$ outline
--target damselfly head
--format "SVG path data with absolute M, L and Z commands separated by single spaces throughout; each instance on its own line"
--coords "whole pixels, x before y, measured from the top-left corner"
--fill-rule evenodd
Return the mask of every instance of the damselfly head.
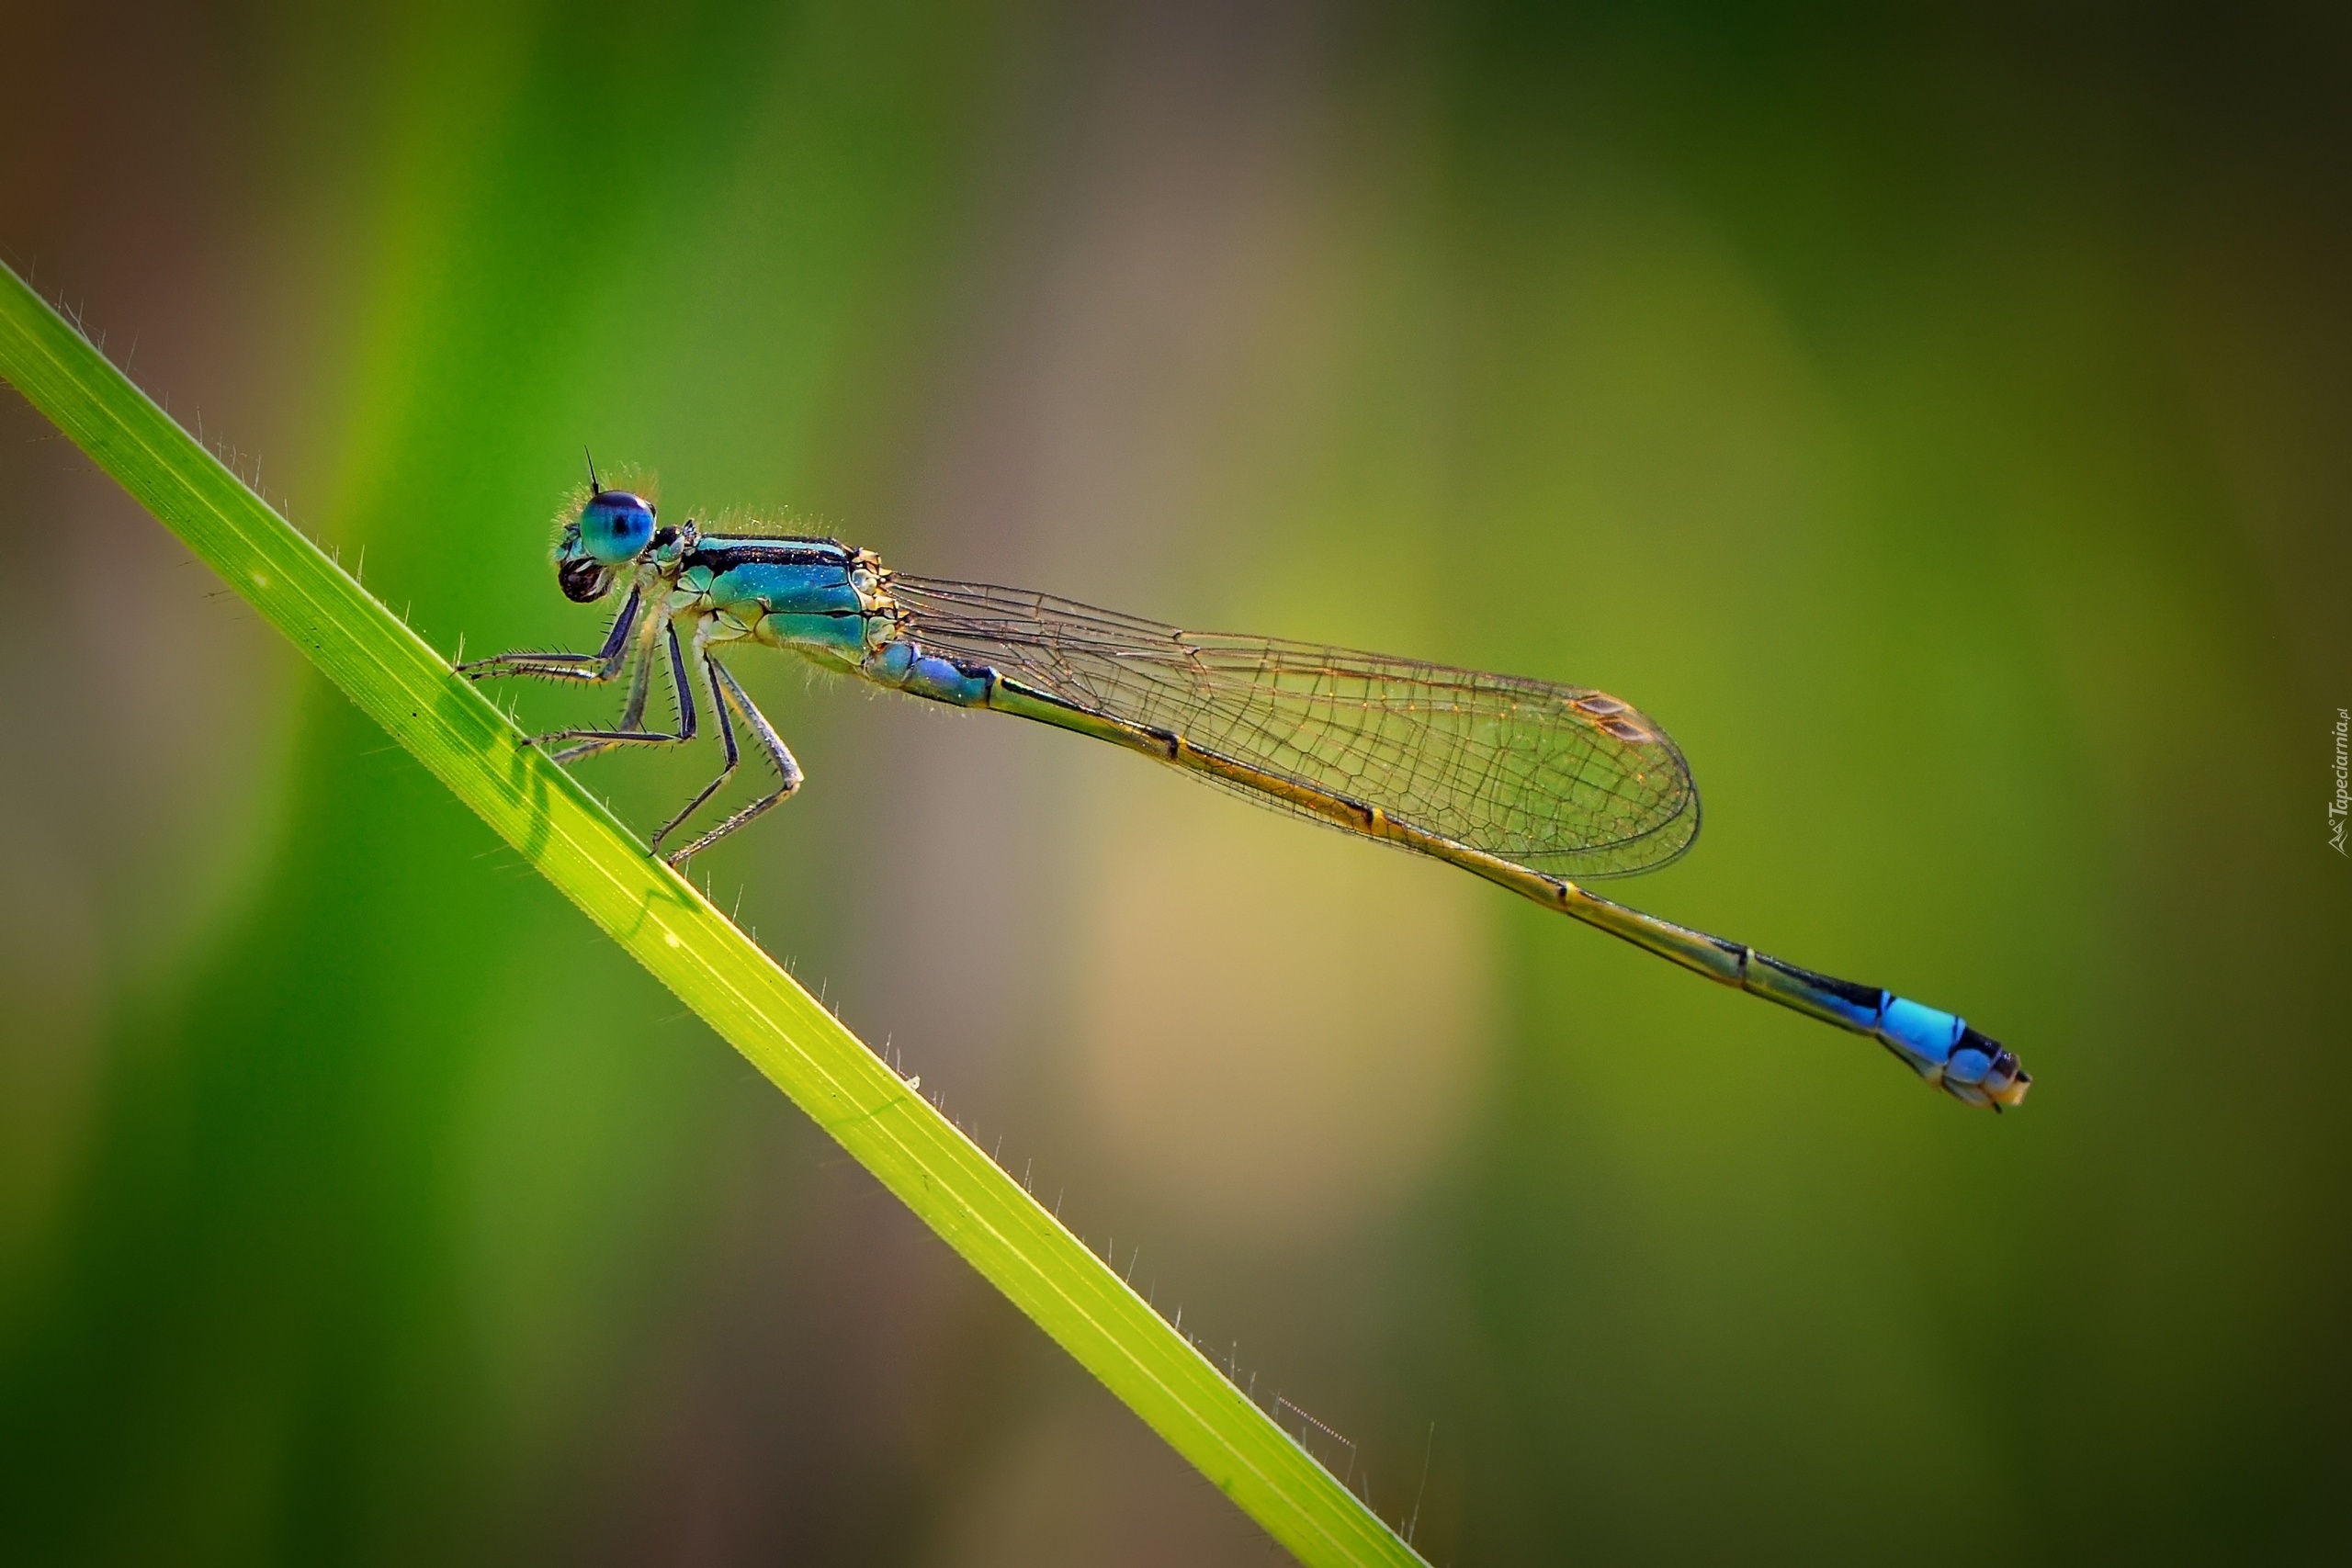
M 617 572 L 642 558 L 666 530 L 657 530 L 653 504 L 634 491 L 599 489 L 589 495 L 576 517 L 565 524 L 557 546 L 555 559 L 560 589 L 574 603 L 591 603 L 609 592 Z

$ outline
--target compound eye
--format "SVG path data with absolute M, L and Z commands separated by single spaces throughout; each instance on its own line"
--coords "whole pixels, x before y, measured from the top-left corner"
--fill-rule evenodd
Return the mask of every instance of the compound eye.
M 652 508 L 639 497 L 626 491 L 606 491 L 592 498 L 582 512 L 580 524 L 582 542 L 590 554 L 606 566 L 619 566 L 635 558 L 650 543 L 655 527 Z

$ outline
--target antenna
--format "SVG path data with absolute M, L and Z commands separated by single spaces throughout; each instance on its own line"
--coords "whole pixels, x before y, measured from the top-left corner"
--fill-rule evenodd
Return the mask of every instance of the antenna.
M 586 457 L 592 497 L 603 493 L 594 464 L 592 453 L 583 445 L 583 457 Z

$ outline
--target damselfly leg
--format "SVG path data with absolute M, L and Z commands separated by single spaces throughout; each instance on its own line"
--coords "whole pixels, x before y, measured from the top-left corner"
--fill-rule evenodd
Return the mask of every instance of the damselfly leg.
M 602 684 L 612 681 L 630 659 L 630 636 L 641 606 L 642 592 L 633 588 L 602 648 L 594 654 L 548 650 L 515 650 L 458 665 L 455 671 L 475 681 L 522 675 L 556 681 Z
M 530 650 L 505 653 L 459 666 L 458 672 L 475 680 L 521 676 L 592 684 L 608 683 L 626 672 L 630 678 L 629 692 L 617 723 L 611 728 L 571 728 L 531 737 L 523 743 L 549 750 L 550 761 L 566 765 L 624 745 L 679 745 L 696 739 L 699 729 L 695 687 L 704 684 L 717 719 L 725 759 L 720 773 L 651 837 L 650 847 L 656 849 L 723 786 L 740 765 L 741 752 L 729 709 L 740 716 L 779 775 L 778 787 L 726 819 L 683 849 L 662 858 L 677 867 L 796 793 L 804 776 L 792 753 L 735 679 L 707 651 L 707 638 L 713 623 L 705 619 L 694 638 L 690 660 L 699 682 L 689 671 L 689 657 L 673 621 L 639 620 L 642 595 L 633 589 L 603 647 L 595 654 Z M 671 681 L 678 701 L 678 725 L 673 732 L 647 729 L 641 721 L 650 698 L 656 641 L 666 641 Z
M 779 775 L 778 788 L 741 809 L 665 860 L 676 868 L 793 795 L 799 788 L 804 775 L 793 754 L 732 675 L 714 659 L 706 655 L 703 661 L 709 674 L 726 753 L 722 773 L 651 840 L 654 848 L 725 783 L 739 761 L 736 742 L 726 711 L 730 705 L 738 712 Z
M 582 741 L 553 754 L 553 760 L 567 764 L 623 743 L 678 744 L 695 738 L 696 712 L 674 626 L 650 616 L 639 622 L 643 592 L 633 587 L 603 647 L 595 654 L 520 649 L 459 666 L 458 672 L 476 681 L 518 676 L 591 684 L 606 684 L 626 671 L 630 677 L 629 692 L 619 719 L 612 728 L 569 728 L 528 738 L 524 744 L 541 747 L 563 741 Z M 642 716 L 650 699 L 653 645 L 666 631 L 673 684 L 679 699 L 679 727 L 675 732 L 648 731 Z
M 650 686 L 650 654 L 639 661 L 628 705 L 616 728 L 608 729 L 576 728 L 550 732 L 532 739 L 528 744 L 545 747 L 554 742 L 579 741 L 551 755 L 554 761 L 564 765 L 623 744 L 683 744 L 697 735 L 697 712 L 674 624 L 664 627 L 673 687 L 678 702 L 678 728 L 673 732 L 649 731 L 642 727 L 642 717 Z

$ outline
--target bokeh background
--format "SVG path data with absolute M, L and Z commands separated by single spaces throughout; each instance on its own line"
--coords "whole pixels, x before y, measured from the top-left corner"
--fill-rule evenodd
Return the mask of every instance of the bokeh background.
M 1347 1438 L 1315 1440 L 1439 1562 L 2322 1562 L 2352 1554 L 2351 866 L 2326 847 L 2332 722 L 2352 695 L 2344 548 L 2352 472 L 2352 29 L 2334 6 L 944 4 L 138 7 L 6 6 L 0 247 L 440 647 L 592 646 L 603 622 L 557 596 L 545 550 L 582 446 L 659 469 L 672 515 L 730 506 L 854 539 L 916 570 L 1034 585 L 1179 622 L 1297 635 L 1605 686 L 1668 725 L 1708 793 L 1698 852 L 1622 895 L 1662 913 L 1967 1012 L 2035 1069 L 2032 1102 L 1997 1122 L 1928 1093 L 1868 1044 L 1716 988 L 1453 872 L 1319 834 L 1077 739 L 811 681 L 779 657 L 739 664 L 810 772 L 800 799 L 705 863 L 717 898 L 980 1134 L 1253 1380 Z M 0 402 L 12 715 L 0 774 L 0 1550 L 10 1562 L 1262 1563 L 1275 1551 L 11 397 Z M 706 757 L 598 761 L 594 783 L 642 825 L 706 775 Z M 594 712 L 537 686 L 514 699 L 543 728 Z

